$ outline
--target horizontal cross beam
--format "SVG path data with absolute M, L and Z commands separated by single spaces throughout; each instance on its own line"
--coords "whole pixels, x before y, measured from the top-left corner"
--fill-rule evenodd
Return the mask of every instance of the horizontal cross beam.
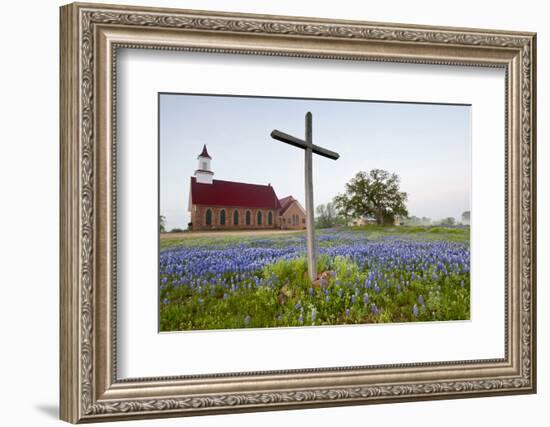
M 313 144 L 309 144 L 305 141 L 277 130 L 273 130 L 271 133 L 272 138 L 288 144 L 298 148 L 304 149 L 311 148 L 313 153 L 335 160 L 339 159 L 339 154 L 330 150 L 323 148 Z

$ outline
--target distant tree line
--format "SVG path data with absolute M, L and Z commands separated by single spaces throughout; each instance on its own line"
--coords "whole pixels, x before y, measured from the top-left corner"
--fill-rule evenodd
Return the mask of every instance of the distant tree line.
M 331 202 L 317 206 L 316 211 L 316 227 L 325 228 L 348 224 L 353 221 L 361 220 L 365 223 L 374 222 L 379 225 L 400 223 L 404 225 L 419 226 L 439 225 L 443 226 L 470 225 L 470 210 L 462 213 L 460 223 L 453 217 L 446 217 L 435 221 L 428 217 L 408 216 L 407 204 L 407 193 L 400 190 L 400 179 L 398 175 L 381 169 L 374 169 L 368 172 L 364 171 L 358 172 L 345 186 L 345 191 L 337 195 Z

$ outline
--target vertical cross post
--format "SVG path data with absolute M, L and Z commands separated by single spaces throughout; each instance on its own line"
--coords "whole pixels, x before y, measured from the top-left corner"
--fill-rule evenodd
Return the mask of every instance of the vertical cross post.
M 324 148 L 313 144 L 312 131 L 312 113 L 308 112 L 305 118 L 305 141 L 277 130 L 274 130 L 270 133 L 272 138 L 304 150 L 305 154 L 305 185 L 306 231 L 308 271 L 309 279 L 313 282 L 317 277 L 316 254 L 316 246 L 314 224 L 313 180 L 312 173 L 312 160 L 313 154 L 317 154 L 330 159 L 335 160 L 339 159 L 339 154 Z
M 311 112 L 307 112 L 305 119 L 305 137 L 306 147 L 304 151 L 305 153 L 305 193 L 306 215 L 306 229 L 308 272 L 310 280 L 315 281 L 317 276 L 316 255 L 315 228 L 314 219 L 313 183 L 312 170 L 313 153 L 312 146 L 312 116 Z

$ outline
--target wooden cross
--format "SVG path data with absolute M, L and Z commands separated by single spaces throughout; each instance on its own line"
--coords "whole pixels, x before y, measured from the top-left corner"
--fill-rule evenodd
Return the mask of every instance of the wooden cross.
M 306 214 L 307 250 L 308 271 L 310 280 L 315 281 L 317 276 L 316 255 L 316 248 L 314 224 L 313 180 L 312 177 L 312 155 L 313 153 L 335 160 L 339 159 L 339 154 L 321 147 L 314 145 L 312 139 L 312 115 L 309 111 L 305 117 L 305 141 L 274 129 L 271 133 L 272 138 L 302 149 L 305 151 L 305 192 Z

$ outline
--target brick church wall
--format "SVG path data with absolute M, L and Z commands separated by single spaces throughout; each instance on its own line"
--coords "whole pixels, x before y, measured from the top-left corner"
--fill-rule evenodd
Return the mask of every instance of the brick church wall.
M 262 209 L 252 208 L 193 205 L 191 215 L 192 228 L 194 231 L 201 230 L 216 230 L 259 229 L 276 229 L 280 227 L 278 211 L 273 209 Z M 206 225 L 206 213 L 208 209 L 212 209 L 212 225 Z M 225 219 L 225 225 L 221 225 L 220 220 L 221 211 L 225 209 L 226 214 Z M 257 224 L 257 215 L 258 211 L 262 211 L 262 225 Z M 251 214 L 251 221 L 250 225 L 246 225 L 246 213 L 248 210 Z M 234 225 L 234 211 L 238 210 L 238 225 Z M 268 213 L 272 212 L 272 224 L 268 225 Z
M 282 229 L 302 229 L 306 228 L 306 220 L 305 213 L 297 203 L 298 202 L 293 202 L 291 206 L 284 212 L 280 219 Z

